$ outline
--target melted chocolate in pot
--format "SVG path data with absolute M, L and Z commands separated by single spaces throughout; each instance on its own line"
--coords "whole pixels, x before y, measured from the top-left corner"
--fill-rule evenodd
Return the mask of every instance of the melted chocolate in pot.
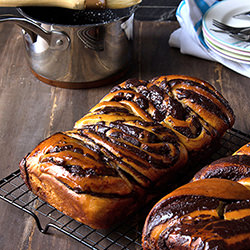
M 30 18 L 40 21 L 44 23 L 64 25 L 88 25 L 109 23 L 130 15 L 132 12 L 132 8 L 119 9 L 115 10 L 108 9 L 98 10 L 74 10 L 65 8 L 49 7 L 25 7 L 17 9 L 21 14 Z

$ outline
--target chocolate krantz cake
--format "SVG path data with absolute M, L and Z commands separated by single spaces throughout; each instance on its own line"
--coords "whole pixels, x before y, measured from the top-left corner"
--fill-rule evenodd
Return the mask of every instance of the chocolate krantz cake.
M 210 84 L 192 77 L 177 75 L 157 77 L 151 81 L 128 80 L 115 87 L 94 107 L 81 119 L 77 121 L 73 130 L 54 134 L 42 142 L 20 162 L 20 166 L 22 177 L 29 189 L 41 198 L 59 210 L 77 220 L 94 228 L 106 228 L 120 220 L 137 209 L 155 196 L 157 192 L 171 183 L 178 178 L 178 174 L 185 165 L 192 154 L 201 152 L 208 148 L 224 134 L 234 123 L 234 114 L 228 103 Z
M 202 80 L 187 76 L 181 76 L 172 75 L 168 76 L 162 76 L 154 79 L 148 84 L 148 88 L 152 91 L 151 95 L 151 99 L 154 100 L 155 107 L 159 110 L 162 115 L 158 120 L 163 126 L 166 126 L 172 129 L 190 153 L 196 151 L 199 155 L 203 149 L 207 150 L 216 139 L 221 137 L 229 127 L 233 125 L 235 118 L 232 110 L 228 103 L 219 92 L 214 89 L 210 84 Z M 155 96 L 160 96 L 158 100 Z
M 196 181 L 201 179 L 216 178 L 227 179 L 240 182 L 250 188 L 250 143 L 248 143 L 235 152 L 232 156 L 228 156 L 220 159 L 213 162 L 207 166 L 206 166 L 196 173 L 192 180 L 192 181 Z
M 244 250 L 249 249 L 250 243 L 250 190 L 243 185 L 237 182 L 224 179 L 212 178 L 200 180 L 186 184 L 175 190 L 160 200 L 153 208 L 147 217 L 143 231 L 142 244 L 144 250 L 167 250 L 172 249 L 207 250 L 211 249 L 222 250 Z
M 157 203 L 147 217 L 143 233 L 143 246 L 144 250 L 155 249 L 161 250 L 174 249 L 198 249 L 202 250 L 215 249 L 249 249 L 250 245 L 250 199 L 249 195 L 250 187 L 250 144 L 248 143 L 235 152 L 232 156 L 228 156 L 220 159 L 213 162 L 196 173 L 190 183 L 181 187 L 165 197 Z M 245 198 L 240 197 L 246 194 Z

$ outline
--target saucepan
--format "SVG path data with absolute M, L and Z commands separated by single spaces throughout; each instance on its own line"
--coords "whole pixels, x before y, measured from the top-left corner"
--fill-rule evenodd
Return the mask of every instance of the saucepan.
M 0 22 L 11 22 L 16 24 L 21 27 L 28 63 L 35 76 L 42 81 L 51 85 L 66 88 L 86 88 L 100 86 L 116 80 L 122 76 L 126 71 L 131 63 L 132 58 L 133 24 L 133 16 L 137 7 L 134 6 L 129 8 L 112 10 L 108 9 L 98 10 L 74 10 L 52 7 L 27 7 L 17 8 L 17 15 L 0 15 Z

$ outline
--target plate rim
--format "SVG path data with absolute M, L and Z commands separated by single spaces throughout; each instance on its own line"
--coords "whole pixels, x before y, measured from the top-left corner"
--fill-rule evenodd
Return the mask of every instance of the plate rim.
M 202 30 L 204 39 L 207 38 L 215 45 L 221 48 L 222 49 L 232 53 L 237 54 L 241 56 L 249 56 L 250 58 L 250 50 L 249 52 L 247 51 L 241 51 L 234 48 L 228 47 L 229 46 L 224 46 L 224 45 L 220 43 L 212 37 L 210 36 L 209 35 L 205 30 Z
M 219 38 L 211 32 L 207 26 L 207 19 L 210 14 L 213 13 L 214 9 L 219 8 L 225 7 L 226 6 L 224 5 L 229 6 L 231 2 L 234 2 L 235 4 L 235 0 L 227 0 L 225 1 L 219 2 L 211 6 L 204 15 L 202 19 L 202 29 L 203 29 L 210 35 L 208 36 L 212 38 L 215 40 L 220 44 L 226 47 L 229 47 L 234 49 L 238 51 L 249 52 L 250 54 L 250 45 L 249 48 L 244 48 L 228 42 L 223 41 L 221 38 Z M 237 0 L 237 2 L 238 2 L 249 5 L 250 8 L 250 1 L 248 4 L 244 1 L 246 0 Z M 224 15 L 228 12 L 224 11 L 223 14 Z
M 250 60 L 248 61 L 247 61 L 233 57 L 229 55 L 223 53 L 215 48 L 210 44 L 209 45 L 205 39 L 205 42 L 209 49 L 210 49 L 217 54 L 229 60 L 239 63 L 246 64 L 250 64 Z

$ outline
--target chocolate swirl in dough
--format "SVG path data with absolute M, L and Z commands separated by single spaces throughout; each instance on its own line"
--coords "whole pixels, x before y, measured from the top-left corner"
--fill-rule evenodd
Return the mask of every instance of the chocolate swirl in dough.
M 226 130 L 234 124 L 234 115 L 227 101 L 208 83 L 191 77 L 176 75 L 157 77 L 151 81 L 128 80 L 115 87 L 94 107 L 84 117 L 77 121 L 74 130 L 56 133 L 42 142 L 20 162 L 20 168 L 24 181 L 33 192 L 44 200 L 69 216 L 94 228 L 106 228 L 133 212 L 153 197 L 155 193 L 178 177 L 179 170 L 185 166 L 189 158 L 204 151 L 222 136 Z

